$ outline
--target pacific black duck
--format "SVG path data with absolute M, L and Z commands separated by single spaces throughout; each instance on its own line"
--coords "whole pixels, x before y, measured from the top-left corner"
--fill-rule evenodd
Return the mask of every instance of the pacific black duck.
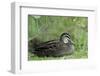
M 55 57 L 67 55 L 72 54 L 74 50 L 74 46 L 69 34 L 68 33 L 65 33 L 61 34 L 60 38 L 56 40 L 52 40 L 45 42 L 39 43 L 35 45 L 31 45 L 35 48 L 34 49 L 33 53 L 38 56 L 44 56 L 51 57 Z M 35 41 L 37 41 L 36 39 Z

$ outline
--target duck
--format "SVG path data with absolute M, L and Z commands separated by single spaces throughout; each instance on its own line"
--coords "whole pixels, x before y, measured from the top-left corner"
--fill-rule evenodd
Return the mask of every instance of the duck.
M 43 56 L 50 57 L 60 57 L 65 55 L 69 55 L 73 53 L 74 51 L 74 44 L 72 40 L 71 41 L 71 37 L 69 33 L 62 33 L 59 38 L 54 40 L 50 40 L 45 42 L 37 43 L 39 44 L 35 45 L 33 53 L 34 54 L 40 57 L 45 57 Z

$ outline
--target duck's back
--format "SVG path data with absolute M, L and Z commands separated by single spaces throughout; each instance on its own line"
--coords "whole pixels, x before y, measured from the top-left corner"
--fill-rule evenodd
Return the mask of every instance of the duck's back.
M 56 40 L 50 40 L 52 41 L 48 41 L 40 44 L 35 48 L 35 52 L 34 53 L 39 56 L 60 56 L 61 54 L 60 53 L 62 49 L 61 45 L 62 47 L 62 43 Z

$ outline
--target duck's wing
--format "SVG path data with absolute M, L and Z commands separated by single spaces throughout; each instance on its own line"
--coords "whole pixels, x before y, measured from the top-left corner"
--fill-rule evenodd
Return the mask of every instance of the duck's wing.
M 40 44 L 35 48 L 37 49 L 43 49 L 56 48 L 58 45 L 59 41 L 57 40 L 51 40 Z

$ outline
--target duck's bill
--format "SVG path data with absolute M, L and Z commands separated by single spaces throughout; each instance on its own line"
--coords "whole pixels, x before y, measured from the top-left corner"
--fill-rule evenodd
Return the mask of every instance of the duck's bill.
M 76 44 L 71 40 L 71 44 L 74 45 Z

